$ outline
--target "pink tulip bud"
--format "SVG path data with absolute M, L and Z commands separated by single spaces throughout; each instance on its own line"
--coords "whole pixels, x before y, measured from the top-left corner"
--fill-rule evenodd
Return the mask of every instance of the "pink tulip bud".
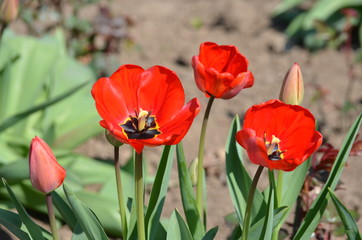
M 33 187 L 40 191 L 44 193 L 48 193 L 54 190 L 60 186 L 63 182 L 66 175 L 65 169 L 60 165 L 58 163 L 52 151 L 45 141 L 38 137 L 34 137 L 31 142 L 30 148 L 29 159 L 29 165 L 30 177 Z
M 1 6 L 0 15 L 1 20 L 5 22 L 6 23 L 8 23 L 16 19 L 18 15 L 19 7 L 19 0 L 3 0 L 3 2 Z
M 300 105 L 303 99 L 304 93 L 304 89 L 303 80 L 300 68 L 298 64 L 294 63 L 290 68 L 286 74 L 283 83 L 280 93 L 279 99 L 285 103 L 290 104 L 296 105 Z

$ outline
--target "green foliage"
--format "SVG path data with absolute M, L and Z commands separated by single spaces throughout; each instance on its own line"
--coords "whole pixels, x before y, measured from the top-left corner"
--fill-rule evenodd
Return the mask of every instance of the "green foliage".
M 309 239 L 319 222 L 327 205 L 329 198 L 329 194 L 328 196 L 329 189 L 334 190 L 340 178 L 340 176 L 344 167 L 350 151 L 352 147 L 354 141 L 356 137 L 362 121 L 362 114 L 360 114 L 350 129 L 342 144 L 342 146 L 335 161 L 327 181 L 322 190 L 318 196 L 313 202 L 302 224 L 295 235 L 294 240 L 305 239 Z
M 350 240 L 361 240 L 362 238 L 355 220 L 352 215 L 348 210 L 331 190 L 332 189 L 327 189 L 329 190 L 329 194 L 338 212 L 340 217 L 342 220 L 346 234 Z
M 311 50 L 317 50 L 324 47 L 331 47 L 336 48 L 348 43 L 354 32 L 359 32 L 359 36 L 361 36 L 362 14 L 362 2 L 359 0 L 319 0 L 315 1 L 307 0 L 283 0 L 276 8 L 273 14 L 273 17 L 276 22 L 281 22 L 288 25 L 285 32 L 291 41 L 295 43 L 301 43 Z M 362 38 L 359 38 L 359 42 L 354 43 L 361 48 Z

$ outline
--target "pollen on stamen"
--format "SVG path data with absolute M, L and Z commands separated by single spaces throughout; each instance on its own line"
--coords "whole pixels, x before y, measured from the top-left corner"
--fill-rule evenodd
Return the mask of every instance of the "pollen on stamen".
M 126 119 L 123 124 L 120 124 L 120 127 L 122 127 L 123 132 L 127 137 L 129 139 L 149 139 L 153 138 L 157 136 L 162 133 L 158 130 L 160 128 L 159 127 L 156 120 L 156 116 L 151 114 L 152 111 L 149 112 L 142 109 L 141 108 L 139 112 L 138 113 L 135 109 L 135 116 L 130 115 L 129 118 Z
M 283 159 L 284 157 L 283 153 L 286 152 L 280 150 L 279 144 L 281 141 L 281 140 L 273 135 L 272 134 L 272 138 L 271 142 L 266 141 L 266 134 L 264 134 L 264 140 L 267 150 L 267 154 L 269 159 L 274 161 Z

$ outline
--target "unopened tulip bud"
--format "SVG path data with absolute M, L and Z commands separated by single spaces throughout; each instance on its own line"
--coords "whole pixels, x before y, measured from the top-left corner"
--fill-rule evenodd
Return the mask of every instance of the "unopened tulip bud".
M 280 93 L 279 99 L 285 103 L 290 104 L 296 105 L 300 105 L 303 99 L 304 93 L 304 89 L 303 80 L 300 68 L 298 64 L 294 63 L 290 68 L 285 76 L 282 87 Z
M 189 173 L 191 180 L 193 186 L 197 185 L 198 180 L 197 179 L 198 162 L 198 158 L 197 158 L 193 160 L 190 165 L 188 170 L 189 172 Z
M 1 6 L 0 15 L 1 20 L 5 22 L 6 23 L 8 23 L 16 19 L 18 15 L 19 7 L 19 0 L 3 0 L 3 2 Z
M 31 142 L 30 148 L 29 159 L 29 163 L 30 179 L 33 187 L 40 191 L 44 193 L 48 193 L 54 190 L 60 186 L 63 182 L 66 175 L 65 169 L 60 165 L 58 163 L 52 151 L 45 141 L 38 137 L 34 137 Z
M 106 129 L 105 131 L 105 135 L 108 142 L 115 147 L 119 147 L 123 145 L 123 143 L 118 140 Z

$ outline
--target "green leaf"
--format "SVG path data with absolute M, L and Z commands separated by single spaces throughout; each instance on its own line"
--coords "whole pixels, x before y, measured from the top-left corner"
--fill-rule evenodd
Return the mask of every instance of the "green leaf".
M 18 200 L 13 192 L 7 183 L 5 179 L 2 178 L 3 183 L 14 205 L 17 210 L 22 221 L 26 227 L 31 237 L 34 239 L 40 240 L 45 239 L 42 234 L 41 228 L 32 220 L 22 205 Z
M 21 229 L 22 221 L 21 223 L 21 218 L 15 213 L 7 210 L 1 209 L 0 210 L 0 224 L 2 225 L 11 232 L 17 237 L 22 240 L 30 240 L 30 238 L 28 234 L 22 230 Z
M 203 238 L 201 239 L 204 240 L 213 240 L 215 237 L 218 231 L 218 226 L 217 226 L 213 228 L 208 231 L 207 232 Z
M 243 218 L 246 206 L 246 204 L 252 181 L 248 173 L 242 163 L 242 154 L 240 146 L 237 143 L 235 139 L 236 132 L 240 130 L 240 121 L 238 117 L 239 116 L 235 116 L 230 128 L 225 149 L 226 149 L 226 164 L 227 182 L 232 201 L 238 217 L 239 218 L 239 222 L 242 228 L 243 222 Z M 256 188 L 252 210 L 252 222 L 258 221 L 266 211 L 266 204 L 263 195 Z
M 88 240 L 87 236 L 83 230 L 80 224 L 78 222 L 75 226 L 75 228 L 73 230 L 72 240 Z
M 79 223 L 87 236 L 88 239 L 93 240 L 108 240 L 108 238 L 98 220 L 94 214 L 84 203 L 80 201 L 70 189 L 64 184 L 63 183 L 63 188 L 69 203 Z
M 66 98 L 70 96 L 90 82 L 86 82 L 81 84 L 80 84 L 61 95 L 53 99 L 39 105 L 26 110 L 6 119 L 1 123 L 0 128 L 0 133 L 20 121 L 26 118 L 30 115 L 40 110 L 43 110 L 48 107 L 61 101 Z
M 199 215 L 197 210 L 196 203 L 193 190 L 191 181 L 188 170 L 187 168 L 183 150 L 182 143 L 179 143 L 176 148 L 178 168 L 179 180 L 181 195 L 182 203 L 188 225 L 190 229 L 192 235 L 194 239 L 201 239 L 205 233 L 205 231 Z
M 322 21 L 326 21 L 331 15 L 337 11 L 346 7 L 362 6 L 361 1 L 359 0 L 342 0 L 344 1 L 338 0 L 318 0 L 313 7 L 309 10 L 304 22 L 304 28 L 307 29 L 311 28 L 316 20 Z
M 274 181 L 274 174 L 269 174 L 269 178 L 270 186 L 268 200 L 267 207 L 267 211 L 264 218 L 264 223 L 261 234 L 259 239 L 272 239 L 273 228 L 273 224 L 274 206 L 274 186 L 276 186 L 270 182 L 273 181 Z
M 74 233 L 75 226 L 76 228 L 77 221 L 76 217 L 70 207 L 56 191 L 54 191 L 51 193 L 52 201 L 53 199 L 53 204 L 63 218 L 66 223 L 70 228 Z
M 328 179 L 322 190 L 318 196 L 313 202 L 310 209 L 307 213 L 305 218 L 293 239 L 296 240 L 303 239 L 309 239 L 311 235 L 317 226 L 322 216 L 327 204 L 329 197 L 328 192 L 328 188 L 334 190 L 340 178 L 340 176 L 347 160 L 351 149 L 361 124 L 362 118 L 362 112 L 351 127 L 347 135 L 344 140 L 333 166 Z
M 175 145 L 171 146 L 165 146 L 163 152 L 161 159 L 159 163 L 158 168 L 150 195 L 149 202 L 146 213 L 145 218 L 145 222 L 148 235 L 148 239 L 161 239 L 157 235 L 157 231 L 159 227 L 162 227 L 160 223 L 160 218 L 162 211 L 167 192 L 170 175 L 173 163 L 174 156 L 175 150 Z
M 298 197 L 301 190 L 309 168 L 310 164 L 310 158 L 303 163 L 297 167 L 294 171 L 286 172 L 282 171 L 278 171 L 278 174 L 282 174 L 282 196 L 281 200 L 277 200 L 281 202 L 277 204 L 279 205 L 277 206 L 290 206 L 283 217 L 281 223 L 280 221 L 280 226 L 282 225 L 292 209 L 292 207 L 295 203 Z
M 21 181 L 25 179 L 29 179 L 29 165 L 27 159 L 19 159 L 21 160 L 14 161 L 4 165 L 0 167 L 0 176 L 5 179 L 11 184 L 12 183 L 16 183 Z
M 172 214 L 170 218 L 167 230 L 167 240 L 193 240 L 192 236 L 188 227 L 182 217 L 176 209 Z
M 357 225 L 355 220 L 351 214 L 348 210 L 337 197 L 329 187 L 329 194 L 337 210 L 342 221 L 347 235 L 349 240 L 361 240 L 361 236 Z
M 249 239 L 262 239 L 264 238 L 260 238 L 265 221 L 264 218 L 266 217 L 263 217 L 254 224 L 251 227 L 249 231 L 248 238 Z M 273 221 L 273 225 L 272 229 L 275 229 L 280 223 L 283 217 L 287 211 L 289 209 L 286 207 L 282 207 L 275 210 L 274 209 Z
M 278 5 L 277 6 L 273 12 L 273 16 L 276 16 L 295 7 L 296 7 L 302 3 L 307 1 L 309 0 L 284 0 Z

